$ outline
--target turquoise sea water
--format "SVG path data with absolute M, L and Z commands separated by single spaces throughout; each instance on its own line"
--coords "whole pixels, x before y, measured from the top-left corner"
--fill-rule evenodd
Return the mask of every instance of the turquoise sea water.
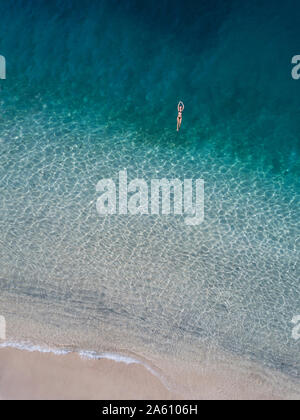
M 161 2 L 119 1 L 18 1 L 1 3 L 0 32 L 0 54 L 6 57 L 8 79 L 0 81 L 0 309 L 7 318 L 9 338 L 19 339 L 16 319 L 23 323 L 39 322 L 40 330 L 29 334 L 32 341 L 46 340 L 55 345 L 55 331 L 78 348 L 101 349 L 103 340 L 111 346 L 135 351 L 138 343 L 161 352 L 184 355 L 184 348 L 192 347 L 197 360 L 197 346 L 216 344 L 219 348 L 288 374 L 296 380 L 300 378 L 300 343 L 292 338 L 292 318 L 300 313 L 299 260 L 300 82 L 291 78 L 291 58 L 300 52 L 300 2 L 239 1 Z M 96 212 L 96 183 L 103 178 L 116 178 L 125 167 L 129 178 L 203 178 L 205 182 L 205 221 L 199 226 L 186 226 L 180 216 L 114 216 L 103 219 Z M 180 99 L 185 103 L 182 129 L 176 134 L 176 106 Z

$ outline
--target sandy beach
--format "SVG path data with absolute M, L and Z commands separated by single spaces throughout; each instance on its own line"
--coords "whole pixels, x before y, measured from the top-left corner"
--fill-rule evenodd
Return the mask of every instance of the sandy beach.
M 84 359 L 75 353 L 64 355 L 57 355 L 50 353 L 33 352 L 3 347 L 0 351 L 0 396 L 1 400 L 28 399 L 77 399 L 94 400 L 117 399 L 165 399 L 169 400 L 178 399 L 229 399 L 233 400 L 246 399 L 285 399 L 279 391 L 275 391 L 265 378 L 258 373 L 237 374 L 230 370 L 196 371 L 180 365 L 176 374 L 178 383 L 181 383 L 182 387 L 175 391 L 174 387 L 167 385 L 163 378 L 150 371 L 148 367 L 140 364 L 128 364 L 107 359 L 91 360 Z
M 66 355 L 58 355 L 24 351 L 13 349 L 0 349 L 0 399 L 150 399 L 172 399 L 180 397 L 168 391 L 163 385 L 158 378 L 153 375 L 142 365 L 134 364 L 127 364 L 104 359 L 100 360 L 84 360 L 78 355 L 74 353 Z

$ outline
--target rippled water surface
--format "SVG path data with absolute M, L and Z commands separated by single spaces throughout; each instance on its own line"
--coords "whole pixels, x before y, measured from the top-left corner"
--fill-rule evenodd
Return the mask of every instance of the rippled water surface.
M 184 354 L 183 349 L 193 345 L 195 358 L 198 346 L 215 343 L 218 347 L 300 378 L 299 342 L 292 339 L 292 317 L 300 313 L 299 262 L 299 183 L 300 120 L 299 105 L 300 82 L 291 79 L 291 57 L 298 53 L 300 7 L 295 1 L 275 2 L 238 1 L 174 2 L 104 1 L 100 2 L 58 1 L 33 3 L 19 0 L 1 7 L 0 52 L 7 60 L 7 80 L 0 80 L 0 213 L 0 305 L 8 320 L 19 319 L 25 325 L 36 321 L 41 328 L 30 336 L 55 341 L 54 330 L 78 347 L 101 348 L 103 340 L 112 346 L 135 350 L 138 342 L 157 351 Z M 96 210 L 96 183 L 103 178 L 116 178 L 125 167 L 130 180 L 138 177 L 150 182 L 151 178 L 203 178 L 205 182 L 205 220 L 200 226 L 187 226 L 181 216 L 115 216 L 100 218 Z M 179 99 L 185 102 L 182 130 L 176 134 L 176 106 Z M 16 339 L 21 331 L 8 329 L 8 334 Z

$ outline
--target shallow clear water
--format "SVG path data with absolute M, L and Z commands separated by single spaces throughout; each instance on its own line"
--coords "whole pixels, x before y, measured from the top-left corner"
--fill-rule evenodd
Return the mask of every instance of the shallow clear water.
M 101 347 L 103 341 L 115 347 L 134 351 L 140 342 L 148 349 L 182 355 L 185 348 L 214 344 L 221 348 L 300 378 L 299 342 L 292 339 L 292 317 L 300 314 L 299 261 L 299 183 L 300 121 L 299 104 L 300 82 L 291 78 L 291 57 L 298 53 L 300 7 L 296 2 L 256 2 L 218 1 L 187 3 L 162 1 L 158 7 L 149 2 L 90 1 L 88 6 L 76 1 L 41 2 L 32 8 L 30 1 L 15 1 L 14 6 L 4 4 L 0 27 L 0 53 L 7 59 L 7 80 L 1 80 L 0 103 L 0 190 L 1 194 L 0 245 L 0 305 L 8 321 L 8 336 L 16 338 L 16 332 L 9 329 L 10 319 L 19 318 L 23 323 L 38 322 L 43 330 L 32 334 L 35 339 L 42 337 L 55 342 L 53 331 L 64 332 L 65 339 L 81 348 L 85 346 L 85 334 L 93 336 L 93 348 Z M 186 226 L 181 216 L 114 216 L 103 219 L 96 212 L 96 183 L 104 177 L 117 179 L 118 171 L 127 168 L 129 178 L 203 178 L 205 182 L 205 221 L 199 226 Z M 181 132 L 176 134 L 176 105 L 180 98 L 186 104 Z

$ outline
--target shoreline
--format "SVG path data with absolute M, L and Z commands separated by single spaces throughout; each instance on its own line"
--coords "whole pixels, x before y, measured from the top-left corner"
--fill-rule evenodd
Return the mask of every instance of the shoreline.
M 43 353 L 36 351 L 26 351 L 7 347 L 0 349 L 0 400 L 7 400 L 39 400 L 43 399 L 52 400 L 82 399 L 87 400 L 124 399 L 149 399 L 153 398 L 173 399 L 180 398 L 166 389 L 159 379 L 151 373 L 142 364 L 119 362 L 107 359 L 82 359 L 79 354 L 73 353 L 63 354 Z
M 4 400 L 27 399 L 90 399 L 95 400 L 118 399 L 122 400 L 131 399 L 153 399 L 164 400 L 183 399 L 214 400 L 218 399 L 241 400 L 264 400 L 299 399 L 297 393 L 286 395 L 272 385 L 268 378 L 261 372 L 250 369 L 246 372 L 239 371 L 231 367 L 220 364 L 212 368 L 203 367 L 199 369 L 185 363 L 177 361 L 176 365 L 165 360 L 161 360 L 164 370 L 141 357 L 109 352 L 98 353 L 91 351 L 78 351 L 63 349 L 55 349 L 22 343 L 9 342 L 0 344 L 0 399 Z M 170 380 L 170 373 L 175 381 Z

